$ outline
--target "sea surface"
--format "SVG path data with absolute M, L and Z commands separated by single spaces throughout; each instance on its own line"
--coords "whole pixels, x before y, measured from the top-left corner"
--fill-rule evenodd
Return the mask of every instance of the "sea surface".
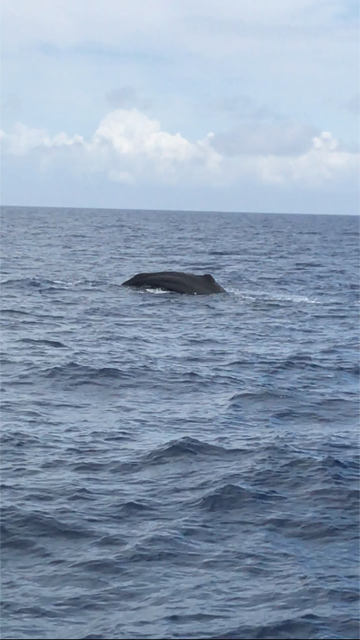
M 1 554 L 2 639 L 359 639 L 359 218 L 347 216 L 239 214 L 3 207 L 1 224 L 2 336 Z M 189 296 L 159 291 L 134 291 L 120 284 L 139 271 L 176 270 L 212 274 L 228 293 L 208 296 Z

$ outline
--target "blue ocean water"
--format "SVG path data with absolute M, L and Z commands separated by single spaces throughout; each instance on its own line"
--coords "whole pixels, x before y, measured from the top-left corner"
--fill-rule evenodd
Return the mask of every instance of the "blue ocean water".
M 2 207 L 2 447 L 1 451 L 2 527 L 2 638 L 107 639 L 144 638 L 359 639 L 359 220 L 354 217 L 49 209 Z M 209 296 L 189 296 L 157 291 L 133 291 L 120 284 L 137 272 L 167 269 L 213 274 L 229 293 Z

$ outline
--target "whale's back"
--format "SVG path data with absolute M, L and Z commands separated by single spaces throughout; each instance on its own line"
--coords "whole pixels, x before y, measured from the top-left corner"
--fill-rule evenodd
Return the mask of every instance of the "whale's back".
M 179 293 L 186 294 L 209 295 L 207 294 L 226 292 L 215 280 L 211 274 L 198 275 L 172 271 L 162 271 L 164 272 L 142 273 L 138 274 L 123 283 L 124 286 L 140 288 L 158 288 Z

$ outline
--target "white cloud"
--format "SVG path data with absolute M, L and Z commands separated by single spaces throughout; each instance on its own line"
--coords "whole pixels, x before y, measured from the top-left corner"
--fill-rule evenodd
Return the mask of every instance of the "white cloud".
M 194 143 L 190 142 L 179 133 L 173 134 L 161 130 L 160 123 L 135 109 L 131 110 L 116 110 L 110 113 L 102 120 L 91 141 L 90 146 L 91 153 L 96 155 L 99 150 L 108 153 L 107 163 L 113 163 L 116 168 L 112 167 L 110 177 L 126 175 L 131 176 L 134 181 L 151 175 L 161 177 L 164 181 L 177 182 L 185 178 L 185 174 L 189 171 L 194 171 L 200 181 L 204 175 L 217 171 L 221 160 L 220 156 L 210 145 L 211 135 Z
M 6 134 L 3 130 L 0 137 L 4 140 L 5 146 L 5 151 L 12 155 L 19 156 L 25 156 L 35 149 L 46 149 L 66 147 L 74 145 L 86 146 L 83 137 L 79 135 L 70 138 L 66 133 L 61 132 L 52 137 L 48 133 L 45 129 L 39 129 L 31 128 L 21 123 L 17 123 L 12 134 Z
M 160 123 L 135 109 L 127 110 L 119 109 L 109 113 L 100 123 L 93 136 L 86 140 L 80 135 L 70 136 L 63 132 L 52 136 L 46 130 L 30 128 L 19 123 L 12 133 L 2 133 L 4 153 L 14 156 L 26 156 L 40 159 L 42 168 L 48 167 L 65 158 L 66 165 L 84 173 L 105 173 L 109 180 L 129 184 L 179 184 L 184 186 L 204 184 L 210 186 L 232 186 L 240 180 L 246 180 L 259 185 L 276 185 L 287 188 L 293 186 L 309 189 L 315 189 L 357 182 L 359 156 L 347 150 L 327 131 L 311 138 L 306 128 L 283 130 L 283 141 L 279 124 L 276 129 L 280 142 L 276 140 L 273 129 L 262 128 L 257 138 L 255 129 L 246 142 L 246 146 L 236 155 L 217 142 L 220 137 L 210 133 L 201 140 L 191 142 L 179 133 L 172 133 L 162 130 Z
M 132 183 L 140 181 L 158 180 L 172 183 L 191 178 L 200 181 L 218 171 L 222 158 L 213 148 L 211 144 L 212 133 L 195 143 L 190 142 L 179 133 L 173 134 L 161 130 L 160 123 L 135 109 L 128 110 L 118 109 L 109 113 L 102 121 L 92 137 L 87 142 L 80 134 L 71 137 L 64 133 L 51 136 L 44 129 L 32 129 L 20 123 L 16 125 L 12 133 L 3 133 L 4 152 L 14 156 L 24 156 L 36 151 L 48 163 L 66 152 L 68 161 L 75 157 L 74 150 L 76 150 L 76 162 L 79 163 L 79 151 L 82 152 L 83 170 L 105 172 L 111 180 Z
M 355 185 L 358 179 L 359 155 L 344 150 L 336 139 L 328 132 L 324 132 L 312 139 L 312 147 L 305 153 L 295 157 L 280 157 L 270 156 L 259 159 L 258 166 L 260 174 L 265 182 L 281 184 L 289 183 L 310 188 L 317 188 L 353 180 Z

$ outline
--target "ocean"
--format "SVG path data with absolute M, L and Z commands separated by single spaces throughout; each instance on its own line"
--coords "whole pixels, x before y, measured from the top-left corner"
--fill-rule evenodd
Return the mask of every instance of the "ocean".
M 1 592 L 2 596 L 1 637 L 8 639 L 301 639 L 358 639 L 359 635 L 359 218 L 348 216 L 211 213 L 4 207 L 1 215 L 2 299 Z M 228 293 L 208 296 L 191 296 L 159 291 L 135 291 L 120 284 L 140 271 L 176 270 L 212 274 Z

